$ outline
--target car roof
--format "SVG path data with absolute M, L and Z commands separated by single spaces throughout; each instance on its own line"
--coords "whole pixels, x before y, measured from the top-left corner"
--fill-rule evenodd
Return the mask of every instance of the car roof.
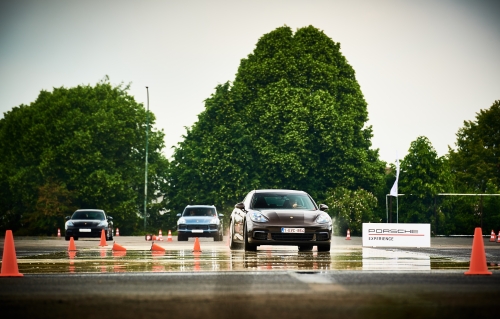
M 257 193 L 291 193 L 302 194 L 306 194 L 306 192 L 298 190 L 279 189 L 262 189 L 258 190 L 254 190 L 256 194 Z
M 104 210 L 100 209 L 78 209 L 74 212 L 79 211 L 99 211 L 104 212 Z
M 203 208 L 215 208 L 215 206 L 213 205 L 187 205 L 186 208 L 189 207 L 194 208 L 198 207 Z

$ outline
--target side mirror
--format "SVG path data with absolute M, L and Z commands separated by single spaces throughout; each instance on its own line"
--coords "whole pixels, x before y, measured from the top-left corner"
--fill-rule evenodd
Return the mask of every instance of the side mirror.
M 181 217 L 181 214 L 179 213 L 175 216 L 180 217 Z
M 235 206 L 235 208 L 242 210 L 244 210 L 245 207 L 243 203 L 241 201 L 239 204 L 238 202 Z
M 66 216 L 65 219 L 68 220 L 72 218 L 70 216 Z
M 220 213 L 217 215 L 220 217 L 224 217 L 224 215 Z
M 113 220 L 113 218 L 111 216 L 107 216 L 108 221 L 109 220 Z
M 324 204 L 320 204 L 319 207 L 320 210 L 322 211 L 326 211 L 328 210 L 328 206 Z

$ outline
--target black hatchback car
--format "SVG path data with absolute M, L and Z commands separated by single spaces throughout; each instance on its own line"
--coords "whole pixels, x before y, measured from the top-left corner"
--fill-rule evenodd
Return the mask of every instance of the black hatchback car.
M 215 241 L 223 241 L 223 225 L 222 220 L 218 217 L 223 217 L 223 214 L 218 214 L 214 205 L 187 205 L 182 214 L 176 214 L 179 218 L 177 223 L 178 241 L 186 241 L 190 237 L 213 237 Z
M 71 217 L 67 216 L 65 226 L 65 239 L 69 241 L 72 236 L 76 241 L 80 237 L 93 237 L 100 238 L 102 230 L 104 230 L 108 241 L 113 239 L 113 224 L 111 216 L 107 216 L 104 210 L 94 209 L 80 209 L 75 211 Z

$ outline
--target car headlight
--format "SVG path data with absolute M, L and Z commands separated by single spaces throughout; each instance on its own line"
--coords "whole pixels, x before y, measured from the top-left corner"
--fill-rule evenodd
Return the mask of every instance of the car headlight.
M 329 215 L 325 213 L 321 213 L 316 219 L 315 222 L 321 224 L 330 223 L 331 221 L 331 219 Z
M 97 227 L 107 227 L 108 224 L 107 221 L 101 221 L 98 225 Z
M 73 222 L 71 221 L 67 221 L 66 224 L 66 226 L 72 226 L 70 227 L 74 226 Z
M 185 224 L 186 222 L 185 218 L 182 217 L 178 219 L 177 223 L 178 225 L 181 224 Z
M 268 222 L 267 216 L 266 218 L 262 213 L 254 211 L 253 211 L 251 212 L 250 213 L 250 219 L 255 222 Z
M 212 224 L 218 224 L 219 222 L 218 218 L 212 218 L 209 223 Z

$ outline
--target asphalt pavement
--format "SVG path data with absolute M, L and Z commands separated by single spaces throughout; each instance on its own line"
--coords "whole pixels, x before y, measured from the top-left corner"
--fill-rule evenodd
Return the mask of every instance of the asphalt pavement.
M 329 318 L 483 318 L 496 315 L 500 282 L 500 245 L 484 239 L 485 254 L 492 276 L 466 276 L 473 238 L 431 238 L 431 248 L 377 248 L 361 246 L 361 238 L 353 237 L 348 241 L 341 237 L 335 237 L 330 253 L 311 252 L 302 254 L 294 247 L 261 246 L 256 253 L 230 252 L 226 242 L 214 242 L 210 239 L 201 239 L 201 253 L 192 253 L 194 242 L 156 241 L 165 251 L 162 255 L 150 251 L 152 242 L 145 241 L 143 237 L 116 237 L 115 241 L 127 249 L 126 255 L 113 255 L 111 242 L 105 247 L 98 247 L 99 240 L 89 239 L 75 241 L 78 250 L 73 258 L 67 252 L 68 242 L 57 238 L 14 238 L 19 267 L 24 276 L 16 278 L 0 278 L 0 312 L 4 318 L 91 318 L 103 316 L 109 318 L 163 318 L 171 316 L 178 318 L 259 318 L 263 317 L 296 318 L 324 317 Z

